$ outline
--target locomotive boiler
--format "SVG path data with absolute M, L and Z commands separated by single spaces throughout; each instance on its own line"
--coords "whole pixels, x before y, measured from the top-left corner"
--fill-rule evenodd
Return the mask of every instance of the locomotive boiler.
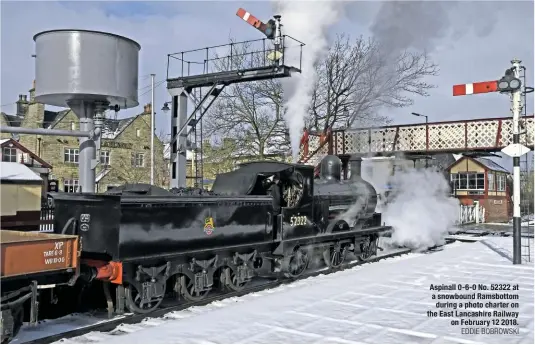
M 82 246 L 81 261 L 90 278 L 113 283 L 117 288 L 117 310 L 121 311 L 124 304 L 132 312 L 143 313 L 156 309 L 167 293 L 174 293 L 188 300 L 200 300 L 217 287 L 239 291 L 256 276 L 283 276 L 297 277 L 304 273 L 312 259 L 317 255 L 330 267 L 339 267 L 350 250 L 362 261 L 376 254 L 378 237 L 391 231 L 390 227 L 381 225 L 381 215 L 375 212 L 377 197 L 373 187 L 359 177 L 359 159 L 353 159 L 352 179 L 345 181 L 340 180 L 341 161 L 337 156 L 326 156 L 321 163 L 321 178 L 315 181 L 313 167 L 272 161 L 251 162 L 240 165 L 236 170 L 218 175 L 209 194 L 180 195 L 149 185 L 133 185 L 113 190 L 106 194 L 74 194 L 52 193 L 55 207 L 55 232 L 80 235 Z M 275 175 L 279 178 L 282 198 L 279 209 L 268 191 L 269 182 Z

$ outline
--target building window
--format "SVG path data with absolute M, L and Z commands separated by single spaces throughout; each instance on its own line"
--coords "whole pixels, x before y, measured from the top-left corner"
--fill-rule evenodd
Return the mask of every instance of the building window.
M 502 174 L 498 174 L 496 175 L 497 179 L 497 191 L 506 191 L 506 176 Z
M 65 149 L 64 152 L 64 162 L 67 163 L 78 163 L 79 155 L 79 149 Z
M 495 191 L 494 174 L 495 173 L 489 172 L 488 173 L 488 190 L 491 191 Z
M 141 132 L 140 129 L 136 129 L 136 136 L 139 137 L 141 136 Z
M 68 179 L 64 180 L 64 192 L 69 193 L 76 193 L 78 189 L 79 185 L 79 180 L 75 179 L 71 179 L 67 180 Z
M 16 148 L 5 147 L 3 150 L 2 159 L 2 161 L 7 162 L 17 162 L 17 152 Z
M 137 154 L 132 154 L 132 166 L 135 167 L 144 167 L 144 154 L 142 153 L 135 153 Z
M 485 184 L 485 173 L 459 173 L 457 174 L 451 174 L 451 181 L 453 182 L 453 186 L 455 190 L 484 190 Z
M 108 166 L 109 164 L 110 166 L 110 152 L 108 151 L 100 151 L 100 164 Z
M 74 131 L 75 129 L 75 123 L 73 122 L 70 123 L 71 127 L 71 130 Z

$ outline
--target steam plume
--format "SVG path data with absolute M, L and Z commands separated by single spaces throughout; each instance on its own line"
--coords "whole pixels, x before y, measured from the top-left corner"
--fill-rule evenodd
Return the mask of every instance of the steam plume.
M 387 205 L 383 213 L 383 219 L 385 223 L 394 227 L 392 238 L 393 243 L 416 250 L 424 250 L 430 247 L 444 243 L 444 238 L 450 228 L 454 226 L 458 213 L 458 200 L 449 196 L 449 185 L 441 173 L 428 169 L 424 170 L 408 169 L 409 170 L 396 172 L 392 179 L 395 196 L 391 202 Z
M 456 41 L 472 30 L 479 37 L 484 37 L 492 33 L 499 18 L 496 14 L 501 13 L 509 7 L 510 3 L 503 1 L 494 1 L 488 2 L 478 1 L 382 1 L 370 27 L 370 31 L 375 39 L 379 41 L 383 47 L 383 51 L 386 55 L 397 54 L 407 49 L 412 50 L 425 51 L 430 54 L 435 53 L 444 38 L 448 37 Z M 348 9 L 348 16 L 353 19 L 360 20 L 353 13 L 357 13 L 362 6 L 367 6 L 355 1 Z M 533 5 L 528 9 L 527 5 L 525 10 L 532 11 Z M 360 18 L 361 21 L 368 18 Z
M 309 107 L 314 84 L 317 76 L 314 67 L 315 63 L 328 48 L 327 29 L 336 22 L 339 15 L 339 10 L 344 2 L 332 1 L 296 1 L 282 0 L 275 2 L 276 10 L 282 17 L 283 33 L 304 41 L 306 45 L 303 50 L 301 70 L 301 74 L 297 73 L 283 82 L 286 101 L 285 105 L 286 111 L 285 119 L 289 128 L 293 159 L 297 162 L 299 151 L 299 144 Z M 295 47 L 288 50 L 288 54 L 299 54 L 299 49 Z

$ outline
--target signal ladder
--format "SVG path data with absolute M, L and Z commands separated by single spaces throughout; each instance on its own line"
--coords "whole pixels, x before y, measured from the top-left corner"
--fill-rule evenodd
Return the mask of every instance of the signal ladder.
M 203 188 L 203 137 L 202 118 L 206 113 L 224 88 L 225 84 L 218 86 L 219 82 L 215 81 L 207 93 L 203 97 L 202 88 L 197 88 L 196 92 L 187 91 L 187 95 L 193 103 L 195 107 L 191 115 L 189 116 L 187 124 L 190 127 L 185 135 L 189 138 L 190 148 L 193 152 L 192 163 L 192 168 L 195 172 L 193 177 L 195 188 Z M 207 107 L 203 107 L 203 104 L 208 101 Z

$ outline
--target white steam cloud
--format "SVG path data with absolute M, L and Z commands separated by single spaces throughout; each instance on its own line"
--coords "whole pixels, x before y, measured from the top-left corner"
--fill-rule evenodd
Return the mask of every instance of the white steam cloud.
M 392 177 L 392 181 L 394 197 L 385 208 L 383 214 L 383 221 L 394 228 L 392 239 L 393 244 L 410 248 L 414 250 L 423 250 L 436 245 L 444 244 L 444 239 L 448 232 L 455 224 L 458 214 L 459 201 L 450 196 L 450 187 L 442 173 L 429 169 L 422 170 L 408 169 L 404 171 L 399 171 Z
M 306 44 L 303 50 L 301 69 L 302 73 L 296 73 L 290 78 L 283 81 L 285 95 L 286 121 L 289 128 L 293 159 L 297 162 L 299 151 L 299 144 L 309 107 L 314 84 L 317 76 L 314 66 L 315 63 L 328 49 L 327 29 L 337 21 L 340 9 L 345 3 L 338 1 L 300 1 L 280 0 L 275 2 L 277 13 L 281 15 L 281 20 L 283 33 L 292 36 Z M 289 41 L 293 46 L 285 51 L 285 64 L 290 61 L 298 63 L 299 49 L 294 42 Z M 300 67 L 293 62 L 293 67 Z M 295 56 L 290 60 L 291 55 Z

